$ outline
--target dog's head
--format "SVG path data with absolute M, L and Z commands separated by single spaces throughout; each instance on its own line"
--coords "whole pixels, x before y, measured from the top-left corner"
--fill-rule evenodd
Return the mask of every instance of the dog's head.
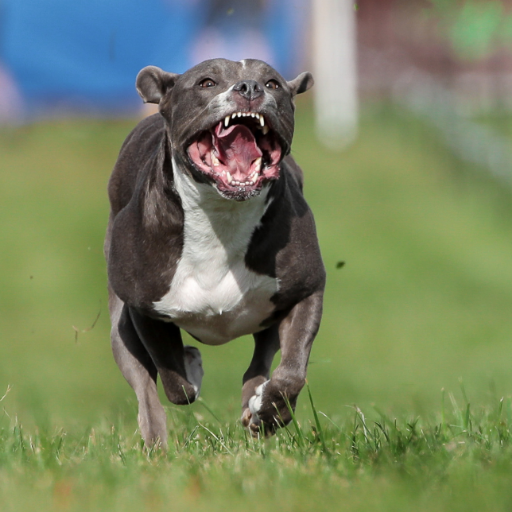
M 279 163 L 290 151 L 294 128 L 294 95 L 307 91 L 313 84 L 311 73 L 303 73 L 293 80 L 287 81 L 269 65 L 261 61 L 250 59 L 238 62 L 221 59 L 214 59 L 203 62 L 181 75 L 166 72 L 152 65 L 141 70 L 136 79 L 137 90 L 144 101 L 159 104 L 159 110 L 167 122 L 169 137 L 174 159 L 197 181 L 209 183 L 226 199 L 245 200 L 258 194 L 265 184 L 279 177 Z

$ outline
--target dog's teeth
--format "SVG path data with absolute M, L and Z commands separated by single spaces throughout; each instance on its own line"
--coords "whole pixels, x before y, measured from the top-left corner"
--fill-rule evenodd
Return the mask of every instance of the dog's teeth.
M 226 177 L 228 184 L 231 184 L 233 180 L 233 179 L 229 171 L 226 172 Z
M 262 157 L 258 157 L 254 162 L 255 168 L 256 169 L 255 173 L 258 173 L 260 171 L 262 162 Z
M 237 114 L 238 117 L 241 117 L 242 115 L 241 111 L 240 113 L 239 111 Z
M 230 119 L 230 115 L 227 115 L 224 120 L 224 126 L 227 128 L 229 124 Z
M 265 122 L 264 117 L 263 115 L 260 115 L 260 118 L 259 118 L 261 126 L 263 127 L 265 126 Z
M 253 118 L 256 117 L 257 114 L 251 112 L 250 114 L 252 118 L 253 116 Z
M 220 162 L 213 152 L 211 154 L 211 159 L 214 166 L 219 166 L 220 164 Z
M 265 135 L 269 132 L 269 128 L 268 125 L 264 125 L 263 127 L 262 125 L 261 131 L 262 129 L 262 134 Z

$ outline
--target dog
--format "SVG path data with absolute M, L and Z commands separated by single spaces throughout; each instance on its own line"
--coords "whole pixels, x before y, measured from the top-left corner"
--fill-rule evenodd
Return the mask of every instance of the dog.
M 199 397 L 203 372 L 199 349 L 182 344 L 181 329 L 203 344 L 220 345 L 246 334 L 254 335 L 254 354 L 242 382 L 242 424 L 255 436 L 270 435 L 289 422 L 305 380 L 310 350 L 321 320 L 325 276 L 313 216 L 303 196 L 303 173 L 290 155 L 294 124 L 294 97 L 313 86 L 311 73 L 303 73 L 288 82 L 268 64 L 252 58 L 238 62 L 215 58 L 204 62 L 179 75 L 148 65 L 136 77 L 136 88 L 143 101 L 158 104 L 159 112 L 141 121 L 124 141 L 107 187 L 111 206 L 105 245 L 108 272 L 109 306 L 112 325 L 111 340 L 115 361 L 137 396 L 139 429 L 146 446 L 167 445 L 166 415 L 157 395 L 158 374 L 169 402 L 188 405 Z M 276 352 L 281 349 L 281 360 L 270 378 L 271 365 Z

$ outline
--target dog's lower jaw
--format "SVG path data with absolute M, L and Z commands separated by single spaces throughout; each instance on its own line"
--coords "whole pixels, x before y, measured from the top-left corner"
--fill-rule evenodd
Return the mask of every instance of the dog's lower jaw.
M 269 175 L 261 174 L 254 183 L 236 183 L 232 181 L 228 183 L 221 176 L 214 173 L 203 170 L 197 168 L 193 162 L 187 162 L 187 165 L 193 169 L 187 173 L 198 183 L 206 184 L 210 186 L 224 199 L 239 202 L 246 201 L 259 196 L 266 190 L 271 187 L 273 183 L 279 179 L 279 173 L 280 169 L 278 164 L 274 166 L 273 171 Z M 174 163 L 179 159 L 173 158 Z M 182 169 L 185 167 L 182 165 Z
M 248 190 L 242 186 L 235 190 L 224 190 L 215 183 L 212 185 L 217 191 L 222 198 L 229 200 L 234 200 L 240 202 L 248 200 L 252 198 L 260 195 L 262 189 L 253 189 Z

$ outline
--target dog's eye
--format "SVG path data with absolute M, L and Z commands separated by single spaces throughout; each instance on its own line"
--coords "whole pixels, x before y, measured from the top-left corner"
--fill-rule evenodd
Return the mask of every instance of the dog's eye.
M 276 90 L 276 89 L 280 88 L 280 87 L 279 83 L 275 80 L 270 80 L 265 84 L 267 88 Z
M 202 80 L 199 84 L 200 87 L 207 88 L 213 87 L 217 85 L 216 82 L 209 78 L 205 78 L 207 79 Z

